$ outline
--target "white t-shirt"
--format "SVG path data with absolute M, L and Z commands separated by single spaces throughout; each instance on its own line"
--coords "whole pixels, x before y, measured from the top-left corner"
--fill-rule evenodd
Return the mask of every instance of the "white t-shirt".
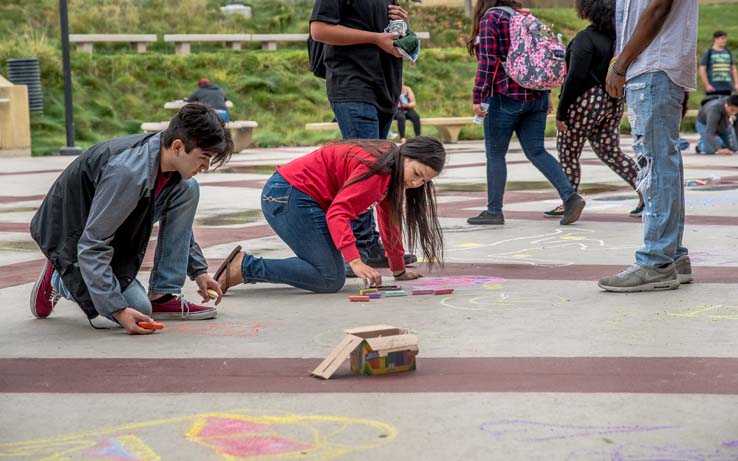
M 660 71 L 665 72 L 675 84 L 689 91 L 696 91 L 696 54 L 698 7 L 698 0 L 674 0 L 672 9 L 659 33 L 649 45 L 631 64 L 627 71 L 626 81 L 642 74 Z M 616 7 L 616 17 L 617 39 L 616 54 L 620 54 L 633 33 L 640 17 L 650 0 L 617 0 Z

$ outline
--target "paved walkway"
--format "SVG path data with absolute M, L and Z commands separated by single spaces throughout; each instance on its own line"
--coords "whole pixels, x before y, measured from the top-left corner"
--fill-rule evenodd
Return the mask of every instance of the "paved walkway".
M 360 282 L 349 280 L 340 294 L 320 295 L 270 284 L 231 288 L 214 321 L 168 322 L 166 330 L 149 337 L 129 337 L 121 330 L 93 330 L 75 304 L 62 300 L 48 320 L 34 320 L 28 309 L 28 295 L 43 258 L 28 234 L 29 221 L 53 181 L 71 158 L 6 159 L 0 178 L 0 293 L 6 307 L 0 311 L 0 459 L 48 459 L 123 460 L 189 459 L 626 460 L 738 460 L 738 236 L 738 157 L 685 155 L 685 175 L 689 180 L 720 176 L 719 184 L 687 188 L 686 238 L 697 282 L 666 293 L 609 294 L 597 289 L 596 280 L 628 266 L 641 242 L 642 223 L 626 214 L 637 202 L 635 194 L 588 150 L 583 159 L 583 187 L 588 203 L 581 221 L 568 227 L 542 217 L 542 212 L 559 204 L 557 196 L 514 144 L 510 152 L 504 227 L 469 226 L 465 220 L 485 207 L 485 159 L 481 142 L 449 145 L 449 166 L 436 182 L 447 249 L 445 269 L 406 286 L 455 287 L 455 294 L 374 300 L 369 304 L 350 304 L 345 297 L 358 291 Z M 291 254 L 265 223 L 259 209 L 260 188 L 275 166 L 310 151 L 306 148 L 244 150 L 222 171 L 200 175 L 201 199 L 195 232 L 213 271 L 236 243 L 257 256 L 282 257 Z M 409 328 L 421 338 L 417 372 L 381 377 L 352 376 L 346 365 L 328 382 L 307 375 L 341 339 L 343 329 L 377 323 Z M 150 271 L 153 251 L 149 251 L 143 270 Z M 189 282 L 184 292 L 196 300 L 194 287 Z

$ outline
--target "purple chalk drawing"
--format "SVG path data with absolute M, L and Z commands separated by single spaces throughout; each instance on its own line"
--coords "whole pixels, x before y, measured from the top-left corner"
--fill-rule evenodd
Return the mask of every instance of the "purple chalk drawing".
M 468 287 L 502 283 L 506 280 L 500 277 L 490 276 L 445 276 L 443 277 L 426 277 L 408 282 L 403 282 L 403 284 L 416 287 L 433 289 L 446 288 Z
M 734 448 L 738 448 L 738 440 L 733 440 L 735 441 L 724 442 L 723 445 L 724 446 Z
M 131 454 L 116 438 L 109 438 L 92 449 L 86 450 L 84 454 L 89 460 L 97 459 L 111 461 L 132 461 L 139 460 L 140 458 Z
M 586 450 L 570 452 L 565 461 L 736 461 L 736 452 L 732 450 L 728 453 L 719 449 L 703 449 L 683 446 L 678 444 L 654 445 L 624 444 L 611 449 L 599 450 Z
M 617 433 L 628 433 L 667 430 L 681 428 L 679 426 L 606 426 L 572 425 L 551 424 L 532 421 L 512 419 L 514 420 L 505 420 L 489 421 L 482 424 L 479 429 L 490 433 L 496 440 L 506 435 L 514 434 L 518 437 L 522 436 L 522 440 L 528 442 L 543 442 L 555 440 L 562 440 L 580 438 Z

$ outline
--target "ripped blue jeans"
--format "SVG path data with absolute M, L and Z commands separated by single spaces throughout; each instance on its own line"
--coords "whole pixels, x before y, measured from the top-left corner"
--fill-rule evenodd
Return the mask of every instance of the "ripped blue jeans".
M 644 227 L 644 247 L 636 252 L 636 263 L 640 266 L 651 268 L 671 263 L 677 258 L 688 253 L 682 242 L 684 230 L 685 211 L 683 161 L 678 145 L 684 89 L 674 83 L 664 71 L 642 74 L 629 80 L 626 85 L 627 111 L 633 137 L 633 149 L 639 170 L 636 189 L 644 196 L 645 206 L 643 215 Z

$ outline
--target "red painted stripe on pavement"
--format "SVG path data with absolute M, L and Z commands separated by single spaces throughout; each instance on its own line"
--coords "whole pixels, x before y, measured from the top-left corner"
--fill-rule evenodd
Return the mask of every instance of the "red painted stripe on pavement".
M 0 222 L 0 232 L 25 232 L 30 233 L 30 223 L 4 223 Z
M 699 394 L 738 394 L 738 358 L 685 357 L 645 358 L 623 357 L 501 357 L 479 358 L 418 358 L 418 371 L 393 375 L 366 377 L 350 375 L 345 364 L 336 377 L 327 381 L 309 376 L 309 372 L 320 363 L 321 358 L 307 359 L 276 358 L 272 359 L 224 358 L 202 359 L 127 359 L 107 357 L 102 359 L 0 359 L 0 393 L 225 393 L 409 393 L 422 392 L 534 392 Z
M 11 203 L 29 201 L 33 201 L 45 199 L 45 195 L 31 195 L 29 196 L 0 196 L 0 203 Z

